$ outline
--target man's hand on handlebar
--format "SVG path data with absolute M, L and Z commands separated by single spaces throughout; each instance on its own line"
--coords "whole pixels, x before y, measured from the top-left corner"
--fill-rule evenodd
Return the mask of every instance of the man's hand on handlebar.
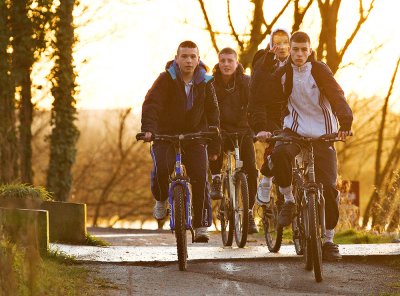
M 152 133 L 150 132 L 145 132 L 143 140 L 145 142 L 151 142 L 152 140 Z
M 217 154 L 210 154 L 208 158 L 209 158 L 210 161 L 214 161 L 217 160 L 218 156 Z
M 352 131 L 339 131 L 337 137 L 339 140 L 344 141 L 346 140 L 346 137 L 351 136 L 352 136 Z
M 257 140 L 261 142 L 266 142 L 266 140 L 272 136 L 272 133 L 265 131 L 260 131 L 256 136 Z

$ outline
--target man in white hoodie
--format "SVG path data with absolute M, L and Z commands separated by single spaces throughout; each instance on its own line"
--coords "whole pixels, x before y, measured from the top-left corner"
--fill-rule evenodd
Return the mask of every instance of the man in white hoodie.
M 352 111 L 346 101 L 343 91 L 333 76 L 328 66 L 322 62 L 316 61 L 312 53 L 309 36 L 303 32 L 295 32 L 290 39 L 290 57 L 286 65 L 275 71 L 270 77 L 264 88 L 260 91 L 266 98 L 270 105 L 274 106 L 276 98 L 283 97 L 287 106 L 283 118 L 283 134 L 317 138 L 323 135 L 337 132 L 340 139 L 345 140 L 351 133 L 351 127 L 353 119 Z M 323 184 L 325 201 L 326 233 L 323 248 L 323 258 L 328 261 L 336 261 L 341 259 L 338 246 L 333 243 L 334 230 L 339 218 L 338 204 L 339 195 L 336 188 L 337 174 L 337 162 L 336 151 L 332 143 L 321 143 L 314 144 L 316 181 Z M 300 148 L 295 144 L 282 144 L 275 147 L 271 156 L 272 173 L 279 187 L 279 191 L 284 195 L 284 204 L 279 215 L 278 223 L 283 226 L 290 225 L 295 212 L 295 202 L 292 191 L 292 160 L 300 152 Z M 268 138 L 272 135 L 268 133 L 264 136 Z

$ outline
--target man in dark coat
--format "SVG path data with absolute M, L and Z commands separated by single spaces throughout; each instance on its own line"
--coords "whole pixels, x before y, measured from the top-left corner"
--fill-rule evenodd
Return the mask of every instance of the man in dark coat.
M 256 168 L 254 146 L 252 136 L 252 132 L 249 126 L 247 118 L 247 108 L 248 102 L 250 77 L 244 73 L 242 65 L 238 63 L 237 54 L 232 48 L 223 48 L 218 55 L 219 63 L 213 68 L 213 73 L 215 80 L 215 86 L 220 112 L 220 119 L 221 129 L 230 132 L 241 132 L 244 134 L 239 138 L 240 150 L 240 157 L 243 162 L 243 170 L 246 174 L 248 178 L 249 200 L 249 233 L 257 233 L 258 231 L 254 218 L 252 210 L 255 202 L 258 172 Z M 223 162 L 223 155 L 221 154 L 216 161 L 210 161 L 210 167 L 212 175 L 211 198 L 216 199 L 222 198 L 221 170 Z M 232 140 L 226 138 L 223 144 L 224 150 L 233 148 Z
M 142 132 L 145 132 L 145 141 L 150 141 L 153 134 L 180 134 L 207 131 L 209 126 L 219 126 L 219 111 L 212 76 L 206 75 L 206 67 L 200 60 L 198 46 L 191 41 L 185 41 L 179 45 L 175 59 L 167 63 L 166 71 L 160 74 L 147 94 L 142 107 Z M 183 151 L 183 159 L 192 187 L 193 199 L 193 226 L 195 230 L 195 241 L 200 242 L 207 242 L 209 238 L 207 227 L 211 226 L 212 217 L 211 204 L 209 196 L 207 180 L 208 161 L 206 145 L 200 141 L 192 141 L 184 144 Z M 151 150 L 154 166 L 151 176 L 151 188 L 156 201 L 153 213 L 154 217 L 160 221 L 167 215 L 168 179 L 174 168 L 175 160 L 175 151 L 171 143 L 163 142 L 155 142 L 152 146 Z M 208 145 L 209 159 L 216 159 L 219 152 L 219 144 L 215 142 Z

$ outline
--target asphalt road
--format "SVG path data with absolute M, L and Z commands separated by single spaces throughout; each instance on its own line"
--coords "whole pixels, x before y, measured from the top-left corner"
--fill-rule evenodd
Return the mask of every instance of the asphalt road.
M 105 260 L 84 260 L 84 266 L 90 270 L 94 278 L 102 278 L 102 281 L 93 283 L 98 295 L 227 295 L 400 295 L 400 244 L 393 244 L 385 251 L 378 252 L 380 255 L 346 255 L 342 261 L 337 263 L 324 263 L 324 280 L 320 283 L 316 283 L 312 272 L 305 271 L 302 257 L 289 254 L 294 247 L 288 245 L 283 247 L 286 251 L 276 254 L 269 253 L 261 236 L 251 236 L 246 249 L 223 249 L 218 233 L 213 234 L 209 244 L 190 244 L 189 260 L 187 272 L 178 271 L 174 250 L 175 242 L 174 236 L 168 231 L 158 233 L 153 231 L 94 229 L 90 229 L 91 233 L 112 243 L 113 246 L 105 248 L 94 248 L 99 252 L 104 254 L 105 258 L 123 258 L 112 262 Z M 70 247 L 80 251 L 81 255 L 92 256 L 93 249 L 76 246 Z M 140 254 L 143 250 L 153 253 L 154 260 L 140 260 L 131 258 L 142 258 Z M 355 252 L 362 249 L 355 247 L 351 252 Z M 235 255 L 222 256 L 230 252 Z M 348 246 L 340 246 L 342 251 Z M 376 244 L 371 250 L 378 249 Z M 237 254 L 248 254 L 241 257 Z M 213 256 L 217 252 L 222 255 Z M 67 251 L 69 246 L 63 246 Z M 163 261 L 158 258 L 168 258 Z

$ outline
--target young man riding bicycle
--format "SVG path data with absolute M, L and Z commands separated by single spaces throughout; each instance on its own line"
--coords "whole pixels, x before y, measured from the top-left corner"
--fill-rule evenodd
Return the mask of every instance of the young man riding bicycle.
M 295 32 L 290 40 L 290 57 L 287 63 L 270 75 L 264 86 L 257 89 L 257 96 L 264 97 L 270 109 L 268 113 L 259 115 L 268 118 L 269 114 L 280 113 L 280 106 L 277 98 L 284 98 L 284 102 L 287 107 L 283 116 L 283 134 L 317 138 L 325 134 L 338 133 L 338 137 L 344 141 L 351 133 L 351 128 L 353 117 L 351 109 L 347 103 L 342 89 L 336 81 L 327 65 L 315 60 L 311 49 L 309 36 L 303 32 Z M 338 221 L 339 212 L 338 208 L 339 196 L 336 186 L 337 176 L 337 162 L 336 151 L 332 143 L 315 143 L 314 149 L 315 157 L 315 174 L 317 183 L 322 183 L 325 200 L 326 232 L 323 248 L 323 259 L 331 261 L 335 261 L 341 259 L 338 246 L 333 243 L 334 229 Z M 270 176 L 274 176 L 285 201 L 279 216 L 278 223 L 283 226 L 289 225 L 295 213 L 295 202 L 292 191 L 292 161 L 301 149 L 295 144 L 282 144 L 278 143 L 273 150 L 268 168 Z M 263 136 L 259 136 L 259 140 L 263 141 L 272 135 L 267 131 Z
M 254 146 L 252 137 L 252 133 L 247 120 L 247 108 L 248 102 L 250 77 L 244 73 L 242 65 L 238 63 L 236 51 L 231 48 L 223 48 L 218 55 L 219 63 L 214 66 L 213 75 L 215 79 L 215 86 L 220 112 L 220 118 L 221 130 L 229 132 L 234 132 L 247 133 L 249 136 L 244 135 L 239 139 L 241 160 L 243 161 L 243 171 L 247 174 L 249 194 L 249 233 L 257 233 L 258 231 L 252 211 L 255 202 L 255 198 L 257 187 L 257 182 L 258 172 L 256 168 Z M 221 170 L 223 162 L 223 156 L 222 154 L 214 161 L 210 161 L 210 168 L 212 176 L 211 199 L 221 199 L 222 195 Z M 223 144 L 224 149 L 232 149 L 233 145 L 231 139 L 226 139 Z
M 288 59 L 289 55 L 290 45 L 289 47 L 290 34 L 286 28 L 276 27 L 271 33 L 270 41 L 266 49 L 259 50 L 254 56 L 252 64 L 252 71 L 248 113 L 249 121 L 253 130 L 258 138 L 265 138 L 267 130 L 269 133 L 281 128 L 281 111 L 283 98 L 276 98 L 274 104 L 280 105 L 272 108 L 268 105 L 265 97 L 259 94 L 259 89 L 263 87 L 268 78 L 275 70 L 284 65 Z M 272 186 L 272 176 L 269 176 L 268 169 L 268 158 L 272 151 L 273 146 L 266 146 L 264 153 L 264 161 L 260 169 L 262 176 L 257 192 L 257 202 L 260 206 L 264 206 L 268 204 L 270 200 L 270 194 Z M 280 96 L 280 93 L 270 94 Z M 266 115 L 268 111 L 268 122 Z M 269 112 L 271 110 L 275 111 L 273 113 Z
M 219 127 L 219 111 L 212 77 L 206 74 L 206 67 L 200 60 L 198 46 L 191 41 L 184 41 L 178 46 L 177 53 L 174 60 L 167 63 L 165 72 L 161 73 L 147 94 L 142 107 L 142 124 L 141 131 L 145 133 L 145 141 L 151 141 L 154 134 L 180 134 L 207 131 L 209 126 Z M 208 241 L 209 237 L 207 227 L 211 226 L 212 214 L 207 182 L 207 171 L 208 167 L 207 150 L 205 143 L 199 140 L 185 143 L 183 147 L 183 161 L 192 186 L 193 200 L 193 225 L 195 232 L 195 241 L 202 242 Z M 157 202 L 152 213 L 157 220 L 163 220 L 167 213 L 168 185 L 168 179 L 174 168 L 175 160 L 175 152 L 172 144 L 165 142 L 154 142 L 151 151 L 154 165 L 151 175 L 151 190 Z M 209 160 L 216 159 L 219 152 L 219 144 L 215 141 L 208 146 Z

